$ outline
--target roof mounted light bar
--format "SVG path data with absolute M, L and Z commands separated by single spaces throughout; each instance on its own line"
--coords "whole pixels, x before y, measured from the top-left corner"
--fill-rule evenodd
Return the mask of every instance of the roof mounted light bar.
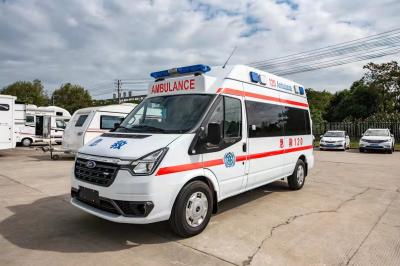
M 151 73 L 150 76 L 156 79 L 163 78 L 169 76 L 179 75 L 183 74 L 194 73 L 205 73 L 211 70 L 209 66 L 201 64 L 196 65 L 188 66 L 187 66 L 175 68 L 167 70 L 165 70 L 154 72 Z

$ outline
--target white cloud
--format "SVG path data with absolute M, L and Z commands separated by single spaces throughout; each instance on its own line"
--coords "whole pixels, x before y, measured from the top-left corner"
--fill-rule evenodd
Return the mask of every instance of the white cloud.
M 244 63 L 276 57 L 350 40 L 392 29 L 399 26 L 400 2 L 395 0 L 373 0 L 367 1 L 325 0 L 321 1 L 303 0 L 272 1 L 258 0 L 241 1 L 219 0 L 147 0 L 130 1 L 126 0 L 90 0 L 86 1 L 74 0 L 55 1 L 45 0 L 8 0 L 0 3 L 0 88 L 16 80 L 30 80 L 38 78 L 43 81 L 47 89 L 51 90 L 66 82 L 80 83 L 91 89 L 100 88 L 102 92 L 113 88 L 113 78 L 136 78 L 147 77 L 151 71 L 194 63 L 222 64 L 235 45 L 239 47 L 232 59 L 231 63 Z M 339 67 L 294 75 L 290 77 L 309 87 L 333 90 L 346 88 L 362 75 L 362 62 Z M 397 57 L 391 56 L 380 60 L 389 60 Z

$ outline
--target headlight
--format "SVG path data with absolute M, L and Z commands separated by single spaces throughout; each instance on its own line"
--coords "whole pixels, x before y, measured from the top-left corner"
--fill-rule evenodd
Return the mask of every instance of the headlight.
M 139 158 L 140 159 L 134 161 L 129 165 L 124 166 L 123 168 L 129 168 L 129 169 L 133 175 L 148 175 L 152 174 L 159 164 L 165 155 L 168 149 L 169 148 L 162 148 L 144 156 L 145 157 Z

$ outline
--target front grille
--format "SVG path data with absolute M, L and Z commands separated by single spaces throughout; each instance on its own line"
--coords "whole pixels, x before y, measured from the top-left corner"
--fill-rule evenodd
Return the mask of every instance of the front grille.
M 365 139 L 364 141 L 368 143 L 382 143 L 386 141 L 384 140 L 371 140 Z
M 93 161 L 96 165 L 90 169 L 87 165 L 88 161 L 92 160 L 77 158 L 75 163 L 75 167 L 74 172 L 76 178 L 83 181 L 101 186 L 105 186 L 106 187 L 112 184 L 119 169 L 119 166 L 112 163 L 101 162 L 97 161 Z

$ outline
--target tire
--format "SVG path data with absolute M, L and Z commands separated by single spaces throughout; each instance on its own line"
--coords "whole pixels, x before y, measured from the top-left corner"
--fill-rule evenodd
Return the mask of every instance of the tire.
M 304 185 L 305 181 L 306 173 L 305 163 L 301 160 L 299 159 L 296 164 L 296 166 L 294 170 L 292 175 L 288 177 L 288 184 L 290 189 L 293 190 L 297 190 L 301 189 Z
M 32 144 L 32 140 L 28 138 L 23 138 L 21 142 L 22 146 L 27 147 L 28 147 Z
M 344 143 L 343 147 L 343 151 L 346 151 L 346 143 Z
M 320 147 L 320 151 L 323 151 L 324 149 Z
M 186 184 L 182 189 L 178 195 L 171 213 L 171 216 L 169 221 L 171 229 L 179 236 L 184 237 L 190 237 L 201 233 L 205 228 L 209 222 L 212 213 L 213 201 L 213 195 L 208 185 L 201 181 L 193 181 L 193 182 Z
M 364 151 L 364 149 L 360 148 L 359 151 L 361 153 L 365 152 Z

